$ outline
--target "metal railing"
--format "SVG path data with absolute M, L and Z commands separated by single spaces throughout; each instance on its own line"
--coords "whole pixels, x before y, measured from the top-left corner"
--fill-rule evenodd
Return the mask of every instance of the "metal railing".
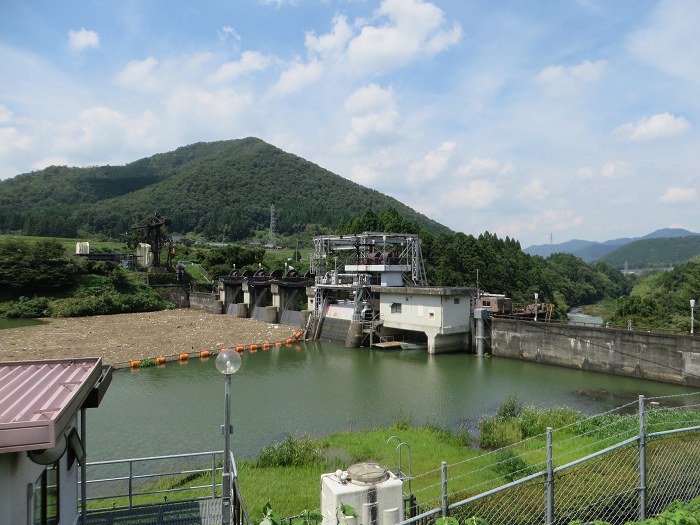
M 89 505 L 90 510 L 130 508 L 136 505 L 158 504 L 168 501 L 168 496 L 187 492 L 186 500 L 214 499 L 221 496 L 221 482 L 217 480 L 217 473 L 222 472 L 223 451 L 210 451 L 205 452 L 90 462 L 86 464 L 89 472 L 104 472 L 103 476 L 91 478 L 89 473 L 86 480 L 88 492 L 87 501 L 104 503 L 106 505 L 94 504 Z M 171 482 L 169 488 L 158 488 L 158 482 L 168 477 Z M 208 475 L 211 479 L 211 483 L 192 485 L 192 481 L 200 480 Z M 183 463 L 192 464 L 193 468 L 183 468 L 177 469 L 174 465 Z M 152 496 L 163 495 L 163 501 L 156 501 Z M 206 462 L 207 468 L 193 466 Z M 120 475 L 108 474 L 121 471 Z
M 441 468 L 413 477 L 414 483 L 426 475 L 433 483 L 414 491 L 412 496 L 422 496 L 421 507 L 430 509 L 403 521 L 400 525 L 433 523 L 439 517 L 453 516 L 462 524 L 472 523 L 471 517 L 479 517 L 491 525 L 522 524 L 564 525 L 573 521 L 590 522 L 602 520 L 614 523 L 624 523 L 658 513 L 674 500 L 690 500 L 700 495 L 700 404 L 666 408 L 657 407 L 659 401 L 651 401 L 652 409 L 645 408 L 646 398 L 639 396 L 639 401 L 556 430 L 547 429 L 545 446 L 540 446 L 542 435 L 449 466 L 443 462 Z M 484 473 L 503 472 L 509 472 L 486 479 Z M 638 407 L 636 414 L 627 413 L 636 403 Z M 476 479 L 471 485 L 463 480 Z

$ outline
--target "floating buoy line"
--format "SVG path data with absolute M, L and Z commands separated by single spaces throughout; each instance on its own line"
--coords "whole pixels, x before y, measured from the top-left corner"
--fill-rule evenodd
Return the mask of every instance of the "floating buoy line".
M 165 366 L 166 362 L 171 361 L 179 361 L 180 364 L 186 364 L 190 358 L 194 358 L 198 357 L 202 360 L 206 360 L 210 357 L 229 349 L 232 349 L 240 353 L 247 351 L 250 353 L 255 353 L 259 350 L 265 351 L 273 347 L 291 346 L 295 342 L 299 340 L 303 335 L 302 331 L 298 330 L 292 336 L 282 341 L 278 341 L 273 343 L 265 342 L 256 344 L 240 345 L 236 345 L 229 347 L 223 347 L 216 350 L 202 350 L 198 352 L 182 353 L 158 356 L 150 359 L 136 360 L 132 360 L 128 362 L 128 368 L 135 369 L 153 366 Z M 119 363 L 114 366 L 120 368 Z

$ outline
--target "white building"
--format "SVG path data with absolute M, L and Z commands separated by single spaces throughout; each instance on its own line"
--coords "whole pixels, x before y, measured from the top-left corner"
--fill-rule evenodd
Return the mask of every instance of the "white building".
M 471 298 L 473 290 L 469 288 L 455 287 L 406 287 L 382 286 L 372 288 L 372 292 L 379 294 L 380 310 L 380 317 L 385 328 L 405 331 L 422 332 L 427 336 L 427 345 L 429 354 L 460 350 L 468 347 L 471 328 Z

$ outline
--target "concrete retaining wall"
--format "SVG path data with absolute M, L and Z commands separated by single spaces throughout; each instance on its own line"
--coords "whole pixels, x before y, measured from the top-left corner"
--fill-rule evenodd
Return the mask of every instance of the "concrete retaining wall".
M 189 292 L 188 287 L 175 284 L 162 284 L 158 285 L 150 285 L 162 298 L 175 304 L 179 308 L 187 308 L 190 306 L 189 301 Z
M 600 372 L 692 386 L 700 386 L 700 339 L 689 336 L 664 334 L 539 322 L 511 320 L 492 318 L 490 322 L 490 352 L 495 356 L 506 357 Z
M 219 314 L 223 314 L 223 303 L 220 299 L 218 294 L 199 292 L 190 292 L 189 296 L 190 308 L 192 309 L 203 310 L 212 313 Z

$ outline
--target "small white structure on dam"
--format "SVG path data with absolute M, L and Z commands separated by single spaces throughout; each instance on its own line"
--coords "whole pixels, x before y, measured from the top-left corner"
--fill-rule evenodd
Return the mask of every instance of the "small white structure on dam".
M 313 314 L 308 325 L 310 337 L 342 342 L 349 347 L 360 346 L 389 339 L 404 343 L 409 342 L 424 344 L 430 353 L 461 350 L 469 346 L 471 327 L 471 301 L 475 290 L 468 288 L 428 287 L 419 237 L 414 234 L 364 232 L 360 234 L 315 237 L 311 271 L 315 276 L 315 285 L 307 290 L 309 309 Z
M 416 332 L 423 332 L 427 337 L 427 349 L 430 354 L 460 350 L 468 347 L 471 328 L 471 301 L 473 289 L 469 288 L 443 287 L 388 287 L 372 287 L 372 292 L 379 294 L 380 306 L 380 317 L 383 327 L 396 330 Z

